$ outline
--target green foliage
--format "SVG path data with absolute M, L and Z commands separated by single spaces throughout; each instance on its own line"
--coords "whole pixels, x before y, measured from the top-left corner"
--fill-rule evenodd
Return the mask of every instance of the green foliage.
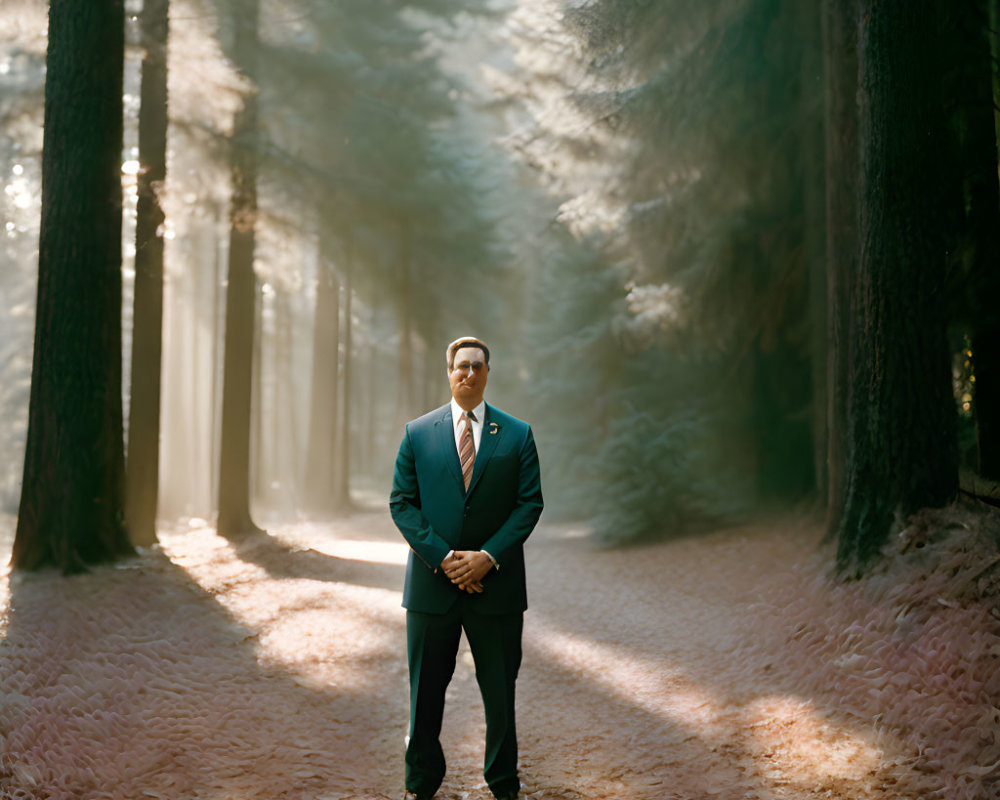
M 732 424 L 733 403 L 705 364 L 685 363 L 661 350 L 653 350 L 643 356 L 631 359 L 620 391 L 619 407 L 597 456 L 603 479 L 596 484 L 592 503 L 596 532 L 601 541 L 616 543 L 686 533 L 748 511 L 754 499 L 751 464 L 741 447 L 739 426 Z
M 621 233 L 634 280 L 639 283 L 666 282 L 683 289 L 690 305 L 688 319 L 723 348 L 746 336 L 748 330 L 793 323 L 803 313 L 802 303 L 788 303 L 787 286 L 802 282 L 802 166 L 798 153 L 804 99 L 798 73 L 803 48 L 817 42 L 797 36 L 799 22 L 794 5 L 771 0 L 743 3 L 715 3 L 704 9 L 675 9 L 657 4 L 630 4 L 618 25 L 596 15 L 623 13 L 614 3 L 587 6 L 587 31 L 613 29 L 625 39 L 617 57 L 594 68 L 614 93 L 613 113 L 606 112 L 595 121 L 631 138 L 635 144 L 613 188 L 625 206 Z M 584 95 L 576 101 L 586 110 L 606 104 L 608 97 Z M 819 105 L 810 101 L 808 114 L 819 114 Z M 637 57 L 628 45 L 641 45 Z M 675 21 L 681 15 L 687 21 L 679 27 Z
M 565 507 L 594 518 L 602 540 L 619 541 L 675 533 L 742 512 L 774 490 L 797 496 L 811 471 L 808 418 L 811 388 L 808 380 L 787 380 L 788 371 L 807 371 L 810 316 L 806 241 L 822 234 L 822 222 L 805 218 L 805 200 L 822 162 L 809 162 L 802 138 L 819 129 L 821 99 L 813 84 L 804 85 L 803 66 L 811 48 L 820 48 L 816 9 L 778 0 L 724 0 L 703 4 L 609 0 L 602 2 L 548 4 L 548 28 L 521 28 L 514 39 L 523 63 L 561 65 L 519 75 L 533 127 L 515 141 L 526 163 L 542 173 L 563 202 L 558 216 L 577 240 L 561 263 L 549 257 L 541 286 L 551 300 L 537 338 L 555 344 L 563 360 L 586 367 L 533 386 L 542 397 L 556 391 L 577 420 L 546 423 L 562 429 L 556 464 L 566 478 Z M 760 361 L 787 361 L 787 368 L 758 369 Z M 579 358 L 584 343 L 603 357 Z
M 530 243 L 531 254 L 538 262 L 537 284 L 531 297 L 524 346 L 527 356 L 525 369 L 531 405 L 529 418 L 534 425 L 543 471 L 546 499 L 546 514 L 551 518 L 580 518 L 592 512 L 594 491 L 604 478 L 599 455 L 613 416 L 613 393 L 624 361 L 613 332 L 612 314 L 624 312 L 621 289 L 599 260 L 558 229 L 550 229 Z
M 439 38 L 461 3 L 425 1 L 404 6 L 385 0 L 360 4 L 312 0 L 297 30 L 283 37 L 269 37 L 262 53 L 261 87 L 262 118 L 268 120 L 264 170 L 276 215 L 286 208 L 311 216 L 319 236 L 328 240 L 325 252 L 337 252 L 349 237 L 366 269 L 358 286 L 373 304 L 398 302 L 400 293 L 407 293 L 412 324 L 426 342 L 439 339 L 442 311 L 449 308 L 455 283 L 470 267 L 487 277 L 500 258 L 491 234 L 494 222 L 484 202 L 485 189 L 479 161 L 468 155 L 471 140 L 457 123 L 458 82 L 442 70 L 430 31 Z M 492 287 L 488 277 L 471 282 L 474 291 L 487 296 Z M 467 300 L 454 306 L 460 311 L 469 306 Z
M 652 347 L 639 350 L 629 345 L 634 317 L 629 314 L 621 283 L 599 258 L 565 235 L 551 232 L 532 244 L 547 270 L 540 276 L 527 347 L 531 353 L 528 383 L 533 397 L 532 415 L 545 475 L 547 514 L 552 518 L 583 518 L 592 521 L 598 538 L 613 543 L 680 534 L 745 511 L 753 504 L 753 466 L 745 430 L 748 413 L 719 373 L 725 367 L 694 342 L 689 342 L 684 358 L 674 348 Z

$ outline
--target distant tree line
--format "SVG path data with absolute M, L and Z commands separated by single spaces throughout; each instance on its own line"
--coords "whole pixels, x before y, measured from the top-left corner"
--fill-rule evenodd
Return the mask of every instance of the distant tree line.
M 174 475 L 176 452 L 189 450 L 221 533 L 236 539 L 259 529 L 252 509 L 279 479 L 294 508 L 317 516 L 351 508 L 351 478 L 377 474 L 404 421 L 444 400 L 440 344 L 465 331 L 499 342 L 490 392 L 522 394 L 537 432 L 551 509 L 593 520 L 602 539 L 618 542 L 697 529 L 780 503 L 822 507 L 845 574 L 864 569 L 910 513 L 955 497 L 961 470 L 1000 480 L 998 357 L 997 29 L 996 0 L 914 5 L 897 0 L 720 0 L 710 3 L 543 0 L 472 7 L 458 1 L 262 4 L 255 0 L 147 0 L 133 25 L 121 0 L 50 0 L 34 363 L 14 565 L 75 571 L 153 542 L 165 462 Z M 138 101 L 125 109 L 138 141 L 134 306 L 122 331 L 122 78 L 127 38 L 143 56 Z M 487 70 L 490 91 L 444 64 L 449 45 L 471 31 L 499 54 Z M 129 344 L 127 455 L 122 400 L 122 343 Z M 172 258 L 171 290 L 188 304 L 171 322 L 163 311 Z M 171 363 L 164 362 L 165 329 L 184 334 Z

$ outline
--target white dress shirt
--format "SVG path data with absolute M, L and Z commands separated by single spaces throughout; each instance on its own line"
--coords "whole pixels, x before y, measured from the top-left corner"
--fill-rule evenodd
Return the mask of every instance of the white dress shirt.
M 453 397 L 451 403 L 453 430 L 457 451 L 461 454 L 461 438 L 464 431 L 464 425 L 463 420 L 465 412 Z M 475 452 L 478 453 L 481 437 L 485 412 L 485 401 L 481 401 L 472 411 L 477 420 L 471 422 L 472 428 Z
M 451 407 L 454 437 L 457 451 L 461 454 L 461 439 L 464 432 L 464 426 L 465 412 L 453 397 L 451 401 Z M 485 403 L 483 399 L 472 411 L 475 421 L 468 420 L 472 427 L 475 453 L 478 453 L 482 431 L 485 412 Z M 493 563 L 495 568 L 499 569 L 498 562 L 491 554 L 483 550 Z M 446 561 L 455 551 L 451 550 L 446 557 Z

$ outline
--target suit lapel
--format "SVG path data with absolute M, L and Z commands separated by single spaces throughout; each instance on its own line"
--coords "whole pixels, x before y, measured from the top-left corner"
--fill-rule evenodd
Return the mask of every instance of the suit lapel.
M 441 455 L 460 488 L 464 490 L 464 482 L 454 436 L 454 430 L 450 404 L 443 408 L 443 413 L 435 423 L 438 432 L 437 439 Z
M 494 452 L 498 443 L 504 432 L 502 427 L 491 422 L 492 410 L 487 403 L 480 440 L 480 445 L 476 455 L 472 476 L 467 494 L 471 493 L 476 487 Z

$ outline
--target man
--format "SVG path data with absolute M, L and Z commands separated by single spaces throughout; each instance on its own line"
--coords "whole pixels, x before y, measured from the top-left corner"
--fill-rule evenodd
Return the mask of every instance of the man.
M 521 636 L 526 597 L 523 544 L 537 522 L 543 508 L 538 457 L 529 425 L 483 402 L 489 370 L 489 348 L 474 336 L 453 341 L 445 351 L 452 402 L 407 424 L 397 457 L 390 503 L 393 520 L 410 546 L 402 604 L 407 610 L 407 638 L 410 684 L 410 725 L 405 760 L 406 797 L 415 800 L 431 800 L 445 776 L 445 759 L 439 740 L 446 689 L 453 673 L 461 631 L 465 631 L 473 657 L 487 722 L 484 775 L 493 794 L 502 800 L 514 800 L 519 792 L 514 704 L 515 683 L 521 659 Z

